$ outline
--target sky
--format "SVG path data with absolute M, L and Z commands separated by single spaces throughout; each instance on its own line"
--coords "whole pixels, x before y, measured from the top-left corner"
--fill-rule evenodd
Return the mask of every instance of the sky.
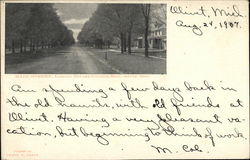
M 55 9 L 56 7 L 56 11 L 61 20 L 68 28 L 69 29 L 73 31 L 74 36 L 75 40 L 77 40 L 76 38 L 81 29 L 86 21 L 91 17 L 93 12 L 96 10 L 97 6 L 97 4 L 75 3 L 56 3 L 54 6 Z

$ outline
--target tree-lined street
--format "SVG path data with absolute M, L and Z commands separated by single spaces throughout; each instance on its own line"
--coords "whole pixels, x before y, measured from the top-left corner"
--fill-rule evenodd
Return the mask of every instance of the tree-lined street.
M 50 55 L 45 56 L 41 58 L 35 59 L 33 59 L 33 61 L 25 63 L 14 64 L 7 67 L 7 72 L 10 73 L 26 73 L 51 74 L 55 73 L 60 74 L 75 74 L 94 73 L 92 74 L 99 73 L 108 73 L 113 74 L 111 73 L 117 73 L 114 71 L 108 66 L 99 62 L 99 61 L 89 54 L 87 50 L 81 47 L 77 46 L 72 46 L 70 47 L 66 47 L 65 49 L 61 50 L 55 51 L 55 53 L 50 53 Z
M 89 74 L 87 73 L 96 74 L 112 74 L 127 73 L 131 73 L 135 72 L 143 74 L 152 73 L 165 73 L 165 60 L 154 58 L 145 58 L 144 56 L 134 55 L 129 56 L 121 54 L 117 52 L 108 51 L 108 56 L 106 61 L 105 58 L 105 52 L 107 51 L 86 48 L 76 45 L 72 46 L 57 50 L 53 50 L 51 53 L 43 54 L 39 57 L 34 56 L 33 58 L 29 59 L 25 56 L 20 54 L 12 54 L 6 55 L 6 72 L 13 74 L 51 74 Z M 146 63 L 148 65 L 145 67 Z M 18 59 L 18 61 L 15 60 Z
M 158 4 L 95 4 L 96 8 L 92 10 L 92 12 L 87 19 L 78 20 L 74 18 L 66 21 L 62 21 L 62 16 L 66 16 L 55 8 L 55 4 L 49 3 L 6 3 L 5 64 L 5 73 L 10 74 L 124 74 L 166 74 L 166 51 L 165 49 L 166 35 L 165 25 L 166 15 L 162 14 L 165 10 L 166 5 Z M 77 41 L 74 39 L 77 29 L 69 28 L 70 23 L 72 28 L 76 22 L 82 23 L 82 27 L 78 32 Z M 67 9 L 67 4 L 63 4 L 59 6 Z M 70 10 L 74 13 L 74 7 Z M 77 4 L 83 6 L 86 4 Z

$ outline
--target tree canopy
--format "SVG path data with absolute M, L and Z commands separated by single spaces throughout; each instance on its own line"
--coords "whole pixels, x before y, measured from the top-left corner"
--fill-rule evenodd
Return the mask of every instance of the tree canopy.
M 139 5 L 140 4 L 99 4 L 96 11 L 95 11 L 90 19 L 84 25 L 81 31 L 78 36 L 78 41 L 83 44 L 90 45 L 102 48 L 102 45 L 106 44 L 108 45 L 115 39 L 119 37 L 120 41 L 121 50 L 122 54 L 125 51 L 127 46 L 130 53 L 131 51 L 131 38 L 142 31 L 141 29 L 143 26 Z
M 24 52 L 22 51 L 27 49 L 25 48 L 29 45 L 30 50 L 33 51 L 39 48 L 50 47 L 54 47 L 60 45 L 69 45 L 74 43 L 73 32 L 66 27 L 60 20 L 56 12 L 55 8 L 53 8 L 53 4 L 49 3 L 6 3 L 6 48 L 11 48 L 14 53 L 16 48 L 20 48 L 20 52 Z
M 151 6 L 151 4 L 99 4 L 96 11 L 94 12 L 92 16 L 84 25 L 82 29 L 77 38 L 80 43 L 89 46 L 94 46 L 98 48 L 102 48 L 103 44 L 108 46 L 113 41 L 119 39 L 119 44 L 121 49 L 121 53 L 128 51 L 128 53 L 131 53 L 132 40 L 140 36 L 144 36 L 145 46 L 145 56 L 148 56 L 148 46 L 147 41 L 148 37 L 148 33 L 150 29 L 150 25 L 152 18 L 160 23 L 165 23 L 166 16 L 164 17 L 166 14 L 165 5 L 156 4 Z

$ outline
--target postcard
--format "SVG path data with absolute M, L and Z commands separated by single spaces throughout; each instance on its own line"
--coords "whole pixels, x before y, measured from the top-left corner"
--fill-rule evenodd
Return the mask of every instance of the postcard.
M 90 1 L 78 0 L 74 1 L 64 0 L 37 1 L 15 0 L 2 0 L 1 5 L 1 148 L 1 160 L 71 160 L 94 159 L 200 159 L 249 158 L 249 10 L 247 1 L 178 1 L 174 0 L 142 1 L 106 1 L 102 0 Z

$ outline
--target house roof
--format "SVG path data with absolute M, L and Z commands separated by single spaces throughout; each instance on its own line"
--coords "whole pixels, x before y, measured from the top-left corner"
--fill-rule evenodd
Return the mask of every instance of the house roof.
M 161 29 L 166 28 L 166 25 L 161 23 L 155 22 L 153 23 L 151 23 L 150 26 L 150 31 L 153 31 Z

